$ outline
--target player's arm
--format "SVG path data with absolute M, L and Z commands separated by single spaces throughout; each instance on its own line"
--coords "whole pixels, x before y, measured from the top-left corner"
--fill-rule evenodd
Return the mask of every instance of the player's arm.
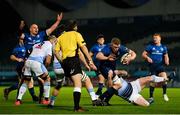
M 89 54 L 92 58 L 93 54 L 90 50 Z
M 61 13 L 57 15 L 57 17 L 56 21 L 51 27 L 46 30 L 46 33 L 48 37 L 56 28 L 57 28 L 59 24 L 62 19 L 63 15 L 62 13 Z
M 104 52 L 99 52 L 96 54 L 96 58 L 99 60 L 105 60 L 114 61 L 116 57 L 114 56 L 116 55 L 111 54 L 108 56 L 106 56 L 102 53 Z
M 21 20 L 18 30 L 18 36 L 20 39 L 24 39 L 25 35 L 24 36 L 23 30 L 25 26 L 25 24 L 24 20 Z
M 129 56 L 130 61 L 134 60 L 136 58 L 136 54 L 133 50 L 129 50 L 129 54 L 131 54 L 130 58 Z
M 166 65 L 169 65 L 169 57 L 167 52 L 164 56 L 164 60 Z
M 53 56 L 50 55 L 46 56 L 45 62 L 45 66 L 48 67 L 50 65 L 52 57 Z
M 93 70 L 97 70 L 97 69 L 92 60 L 91 56 L 90 56 L 87 48 L 86 45 L 83 45 L 80 47 L 82 51 L 88 60 L 89 65 Z
M 142 56 L 142 58 L 146 60 L 147 62 L 152 63 L 153 63 L 152 59 L 148 56 L 148 52 L 147 51 L 143 51 Z
M 18 36 L 21 36 L 23 32 L 24 26 L 25 28 L 25 24 L 24 20 L 21 20 L 18 31 Z
M 16 57 L 15 55 L 11 55 L 10 58 L 12 61 L 21 62 L 25 61 L 24 60 L 24 59 Z
M 62 62 L 62 58 L 63 52 L 61 56 L 60 53 L 59 53 L 61 49 L 60 44 L 60 40 L 59 42 L 60 38 L 57 38 L 57 42 L 56 42 L 54 50 L 54 54 L 58 61 L 61 62 Z
M 102 52 L 98 52 L 96 56 L 97 59 L 100 60 L 108 60 L 109 58 L 109 57 L 104 55 Z
M 79 53 L 79 58 L 86 68 L 90 71 L 90 68 L 85 58 L 83 53 L 82 53 L 80 49 L 78 53 Z

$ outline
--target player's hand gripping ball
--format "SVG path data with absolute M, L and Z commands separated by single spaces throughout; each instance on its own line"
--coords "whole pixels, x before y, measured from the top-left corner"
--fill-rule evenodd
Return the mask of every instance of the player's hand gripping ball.
M 123 64 L 129 64 L 130 60 L 128 59 L 132 56 L 131 55 L 130 53 L 126 53 L 121 57 L 120 62 Z

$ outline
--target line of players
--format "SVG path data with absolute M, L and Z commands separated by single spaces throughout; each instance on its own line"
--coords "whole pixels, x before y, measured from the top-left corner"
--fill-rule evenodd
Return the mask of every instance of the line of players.
M 128 53 L 128 56 L 123 59 L 121 63 L 129 65 L 128 64 L 137 57 L 135 52 L 122 45 L 118 38 L 113 38 L 110 44 L 104 45 L 104 36 L 100 34 L 97 38 L 97 44 L 92 47 L 90 51 L 90 56 L 92 56 L 94 62 L 97 68 L 96 72 L 99 78 L 99 87 L 95 95 L 92 84 L 88 76 L 82 71 L 82 81 L 84 81 L 87 89 L 92 99 L 93 105 L 110 105 L 109 101 L 113 94 L 115 94 L 133 103 L 144 106 L 149 106 L 149 104 L 153 102 L 153 87 L 150 88 L 150 98 L 149 102 L 144 99 L 139 93 L 145 86 L 147 84 L 151 82 L 164 82 L 163 88 L 164 98 L 165 102 L 169 100 L 166 94 L 167 80 L 167 76 L 164 70 L 164 64 L 169 65 L 169 60 L 167 52 L 167 48 L 161 44 L 161 36 L 158 34 L 153 34 L 153 43 L 147 46 L 146 50 L 142 54 L 143 58 L 149 63 L 150 69 L 152 75 L 145 77 L 139 79 L 133 82 L 127 83 L 123 78 L 118 76 L 127 76 L 127 72 L 123 70 L 116 70 L 116 63 L 124 54 Z M 11 59 L 18 62 L 17 71 L 22 69 L 25 58 L 28 54 L 28 57 L 25 63 L 23 76 L 20 82 L 17 95 L 16 106 L 21 104 L 22 97 L 26 91 L 27 84 L 34 101 L 38 101 L 43 104 L 48 104 L 49 107 L 53 107 L 60 88 L 61 88 L 64 78 L 64 72 L 58 60 L 54 57 L 54 71 L 57 77 L 57 84 L 54 89 L 51 97 L 49 101 L 50 82 L 50 78 L 47 71 L 46 67 L 50 64 L 53 53 L 52 54 L 53 47 L 57 40 L 55 36 L 49 36 L 57 27 L 62 19 L 62 14 L 57 16 L 57 21 L 48 29 L 46 31 L 38 32 L 38 27 L 36 24 L 32 24 L 30 28 L 30 34 L 22 34 L 19 40 L 19 49 L 17 48 L 13 51 L 13 55 L 11 55 Z M 32 76 L 32 70 L 38 79 L 40 87 L 40 91 L 39 98 L 34 93 Z M 82 61 L 86 68 L 90 70 L 90 67 L 85 58 L 82 52 L 79 49 L 79 57 L 81 61 Z M 16 89 L 18 86 L 17 84 L 10 88 L 4 90 L 5 98 L 7 99 L 8 94 L 11 90 Z M 104 86 L 105 79 L 107 80 L 108 90 L 102 94 L 102 89 Z M 44 36 L 48 36 L 48 41 L 44 41 Z M 23 52 L 22 55 L 19 56 L 18 52 Z M 98 100 L 96 95 L 101 95 Z M 32 49 L 31 53 L 24 53 L 30 51 Z M 21 70 L 19 75 L 22 76 Z M 44 94 L 44 100 L 43 97 L 43 92 Z M 22 44 L 24 40 L 24 45 Z

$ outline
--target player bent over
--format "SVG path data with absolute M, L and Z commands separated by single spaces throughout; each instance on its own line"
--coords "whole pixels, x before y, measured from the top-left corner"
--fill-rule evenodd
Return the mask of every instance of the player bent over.
M 113 86 L 110 88 L 99 97 L 102 102 L 103 105 L 106 105 L 112 96 L 115 94 L 127 101 L 134 104 L 141 106 L 149 106 L 150 104 L 143 96 L 139 94 L 144 87 L 151 82 L 160 83 L 158 82 L 163 82 L 167 81 L 167 78 L 163 77 L 159 77 L 155 75 L 154 75 L 143 77 L 131 82 L 128 82 L 121 77 L 119 77 L 116 75 L 113 79 Z

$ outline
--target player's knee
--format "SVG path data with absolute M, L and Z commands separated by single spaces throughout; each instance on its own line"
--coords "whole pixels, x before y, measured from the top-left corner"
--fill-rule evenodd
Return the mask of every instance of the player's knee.
M 50 78 L 48 74 L 45 74 L 39 77 L 45 81 L 48 80 L 49 82 Z
M 113 71 L 111 69 L 108 73 L 108 78 L 109 76 L 112 77 L 113 75 Z
M 55 86 L 55 89 L 59 90 L 62 86 L 63 80 L 62 80 L 56 83 L 58 84 Z

